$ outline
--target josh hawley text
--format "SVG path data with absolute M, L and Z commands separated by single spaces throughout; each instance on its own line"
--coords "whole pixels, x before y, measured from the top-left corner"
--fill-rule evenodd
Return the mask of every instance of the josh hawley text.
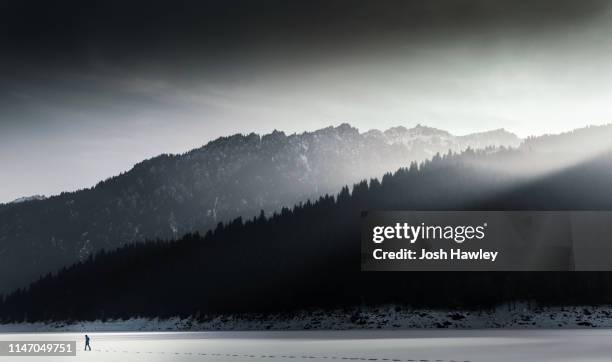
M 457 244 L 461 244 L 468 240 L 483 240 L 486 236 L 485 231 L 488 223 L 475 226 L 438 226 L 426 225 L 422 223 L 419 225 L 410 225 L 406 223 L 396 223 L 396 226 L 377 226 L 373 227 L 372 241 L 376 244 L 379 244 L 386 240 L 393 239 L 402 239 L 412 244 L 420 240 L 450 240 Z M 494 262 L 498 256 L 499 251 L 487 251 L 482 249 L 466 251 L 459 248 L 453 248 L 449 250 L 441 249 L 434 251 L 425 249 L 413 250 L 404 248 L 393 251 L 386 251 L 380 248 L 374 249 L 372 255 L 375 260 L 481 260 Z
M 485 251 L 482 248 L 477 251 L 463 251 L 460 249 L 451 249 L 447 251 L 443 249 L 439 249 L 439 251 L 429 251 L 424 249 L 420 249 L 420 253 L 414 250 L 402 249 L 398 251 L 384 251 L 381 249 L 375 249 L 373 253 L 373 258 L 377 260 L 458 260 L 489 260 L 494 262 L 497 257 L 499 252 Z

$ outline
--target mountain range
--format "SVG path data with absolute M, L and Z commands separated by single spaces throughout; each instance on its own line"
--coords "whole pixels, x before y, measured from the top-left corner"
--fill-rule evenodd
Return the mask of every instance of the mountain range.
M 164 154 L 137 164 L 129 171 L 103 181 L 91 188 L 46 198 L 40 197 L 22 198 L 10 204 L 0 205 L 0 293 L 24 286 L 44 274 L 86 258 L 100 249 L 111 250 L 127 243 L 158 239 L 177 238 L 187 232 L 208 230 L 220 222 L 225 222 L 239 216 L 247 218 L 262 212 L 269 213 L 325 194 L 337 192 L 342 186 L 373 177 L 450 150 L 456 152 L 469 148 L 516 147 L 522 140 L 503 129 L 463 136 L 455 136 L 445 131 L 419 125 L 413 128 L 396 127 L 383 131 L 373 130 L 363 133 L 347 123 L 310 132 L 287 135 L 279 130 L 262 136 L 253 133 L 246 135 L 239 134 L 214 140 L 202 147 L 179 155 Z
M 262 313 L 290 313 L 296 310 L 325 310 L 368 305 L 372 306 L 389 305 L 429 308 L 465 308 L 474 310 L 519 301 L 568 305 L 612 304 L 612 272 L 435 272 L 360 272 L 361 217 L 366 210 L 612 210 L 612 126 L 584 128 L 563 134 L 529 138 L 517 148 L 470 150 L 457 154 L 436 155 L 420 164 L 414 162 L 382 177 L 356 183 L 352 188 L 344 186 L 334 196 L 326 195 L 290 208 L 285 207 L 271 216 L 261 215 L 248 219 L 240 218 L 220 224 L 205 234 L 189 233 L 178 239 L 126 245 L 113 251 L 101 252 L 34 283 L 28 289 L 10 294 L 0 304 L 0 321 L 90 320 L 110 318 L 192 316 L 204 318 L 221 314 Z

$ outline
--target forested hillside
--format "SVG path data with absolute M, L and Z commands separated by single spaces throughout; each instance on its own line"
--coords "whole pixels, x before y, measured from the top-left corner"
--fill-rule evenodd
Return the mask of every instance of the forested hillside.
M 199 315 L 225 312 L 284 311 L 306 308 L 325 308 L 389 302 L 430 307 L 485 307 L 512 300 L 532 300 L 542 303 L 568 304 L 579 303 L 612 303 L 612 272 L 462 273 L 374 273 L 360 272 L 360 216 L 369 209 L 460 210 L 612 210 L 612 154 L 606 136 L 610 127 L 586 129 L 542 141 L 531 140 L 519 150 L 486 151 L 467 151 L 461 154 L 437 156 L 419 166 L 415 163 L 378 179 L 357 183 L 350 190 L 346 186 L 336 197 L 326 196 L 267 217 L 263 214 L 245 222 L 241 218 L 219 226 L 204 235 L 188 234 L 175 242 L 163 241 L 133 244 L 111 252 L 102 252 L 53 276 L 49 275 L 24 290 L 8 295 L 0 306 L 0 315 L 4 321 L 84 319 L 148 316 Z M 545 164 L 555 165 L 530 174 L 524 170 Z M 567 148 L 547 152 L 564 143 Z M 592 141 L 587 147 L 579 148 L 588 139 Z
M 24 286 L 44 274 L 82 260 L 102 249 L 112 250 L 124 244 L 158 238 L 177 238 L 187 232 L 199 231 L 205 232 L 220 222 L 226 222 L 240 216 L 249 218 L 258 214 L 262 209 L 269 213 L 284 206 L 290 207 L 301 201 L 338 191 L 343 185 L 355 183 L 363 178 L 374 177 L 432 156 L 436 153 L 489 146 L 517 146 L 521 140 L 511 133 L 500 130 L 458 137 L 441 130 L 420 126 L 409 129 L 398 127 L 383 132 L 374 130 L 363 133 L 347 124 L 311 132 L 288 135 L 278 131 L 262 136 L 254 134 L 223 137 L 182 155 L 164 155 L 139 163 L 130 171 L 102 182 L 90 189 L 67 193 L 41 200 L 33 200 L 0 206 L 0 293 Z

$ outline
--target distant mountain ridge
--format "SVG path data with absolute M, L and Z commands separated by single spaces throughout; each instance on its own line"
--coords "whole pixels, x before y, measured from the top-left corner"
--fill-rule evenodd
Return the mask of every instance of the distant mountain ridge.
M 454 152 L 458 152 L 470 148 L 476 149 L 490 147 L 518 147 L 522 140 L 514 134 L 503 129 L 498 129 L 484 132 L 474 133 L 462 136 L 455 136 L 446 131 L 434 128 L 423 126 L 419 124 L 413 128 L 408 129 L 402 126 L 394 127 L 383 132 L 376 130 L 371 130 L 363 134 L 367 137 L 381 138 L 388 144 L 399 144 L 414 148 L 429 146 L 436 146 L 436 149 L 429 149 L 430 157 L 439 152 L 438 147 L 450 149 Z
M 9 204 L 15 204 L 30 201 L 43 200 L 47 198 L 43 195 L 31 195 L 33 196 L 28 196 L 20 197 L 10 202 Z
M 258 216 L 245 221 L 237 219 L 224 223 L 205 235 L 190 233 L 175 241 L 131 244 L 110 252 L 104 252 L 32 284 L 29 290 L 8 295 L 0 305 L 0 321 L 50 321 L 113 319 L 134 317 L 167 318 L 178 316 L 207 319 L 221 315 L 253 313 L 290 313 L 297 310 L 320 311 L 382 305 L 451 309 L 466 308 L 477 313 L 501 305 L 523 302 L 559 305 L 609 305 L 612 301 L 612 272 L 458 272 L 365 273 L 360 271 L 362 216 L 366 210 L 573 210 L 612 210 L 612 126 L 585 128 L 559 135 L 530 138 L 517 149 L 466 151 L 459 154 L 437 155 L 419 165 L 415 163 L 379 178 L 353 184 L 352 191 L 346 186 L 333 196 L 327 195 L 291 208 L 284 208 L 270 217 Z M 555 256 L 571 262 L 574 249 L 591 246 L 587 243 L 556 251 Z M 351 323 L 363 324 L 363 315 L 351 315 Z M 95 288 L 89 284 L 94 277 Z
M 125 173 L 108 179 L 91 188 L 34 201 L 25 200 L 0 206 L 0 292 L 23 286 L 43 274 L 85 258 L 100 249 L 112 250 L 126 243 L 162 238 L 173 238 L 195 230 L 204 231 L 239 216 L 250 217 L 263 210 L 268 213 L 328 193 L 334 193 L 343 186 L 409 165 L 413 161 L 422 161 L 438 153 L 491 146 L 517 147 L 521 141 L 516 135 L 502 130 L 459 136 L 454 136 L 445 131 L 419 125 L 413 128 L 396 127 L 383 132 L 374 130 L 362 133 L 347 123 L 310 132 L 287 135 L 279 130 L 262 136 L 253 133 L 219 138 L 202 147 L 180 155 L 163 155 L 141 162 Z

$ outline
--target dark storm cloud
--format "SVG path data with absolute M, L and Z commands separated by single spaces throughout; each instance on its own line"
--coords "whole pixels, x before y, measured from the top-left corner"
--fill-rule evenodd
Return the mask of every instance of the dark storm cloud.
M 261 49 L 261 46 L 299 48 L 307 53 L 310 48 L 316 51 L 327 46 L 362 46 L 392 38 L 412 37 L 433 38 L 453 38 L 463 33 L 487 31 L 517 31 L 528 33 L 543 31 L 559 26 L 567 26 L 595 16 L 609 4 L 604 0 L 541 0 L 533 1 L 499 0 L 451 0 L 358 1 L 342 0 L 279 1 L 226 0 L 222 1 L 11 1 L 0 4 L 0 25 L 3 47 L 14 65 L 45 62 L 47 66 L 56 65 L 64 66 L 94 61 L 98 56 L 116 61 L 143 61 L 152 56 L 168 58 L 196 54 L 204 56 L 220 52 Z
M 39 96 L 59 106 L 64 98 L 73 105 L 87 104 L 89 96 L 112 102 L 116 96 L 123 101 L 134 100 L 133 104 L 146 104 L 148 97 L 118 86 L 116 79 L 128 74 L 196 85 L 206 81 L 240 82 L 254 74 L 264 74 L 268 70 L 280 73 L 316 63 L 377 55 L 384 57 L 398 47 L 410 48 L 439 43 L 446 47 L 473 35 L 504 36 L 509 33 L 518 38 L 530 38 L 567 28 L 598 16 L 610 4 L 605 0 L 545 0 L 527 1 L 505 0 L 419 0 L 387 1 L 317 0 L 298 1 L 264 0 L 173 1 L 4 1 L 0 5 L 0 78 L 0 105 L 6 109 L 0 120 L 31 119 L 22 110 L 32 111 L 31 101 Z
M 93 185 L 100 180 L 130 168 L 137 161 L 165 152 L 183 152 L 216 137 L 238 132 L 268 132 L 276 128 L 291 132 L 311 130 L 347 121 L 363 130 L 422 123 L 460 134 L 504 127 L 525 136 L 569 129 L 612 120 L 608 104 L 612 93 L 612 48 L 609 44 L 611 3 L 606 0 L 412 0 L 394 1 L 322 0 L 116 1 L 58 1 L 0 0 L 0 181 L 0 202 L 31 194 L 52 194 Z

